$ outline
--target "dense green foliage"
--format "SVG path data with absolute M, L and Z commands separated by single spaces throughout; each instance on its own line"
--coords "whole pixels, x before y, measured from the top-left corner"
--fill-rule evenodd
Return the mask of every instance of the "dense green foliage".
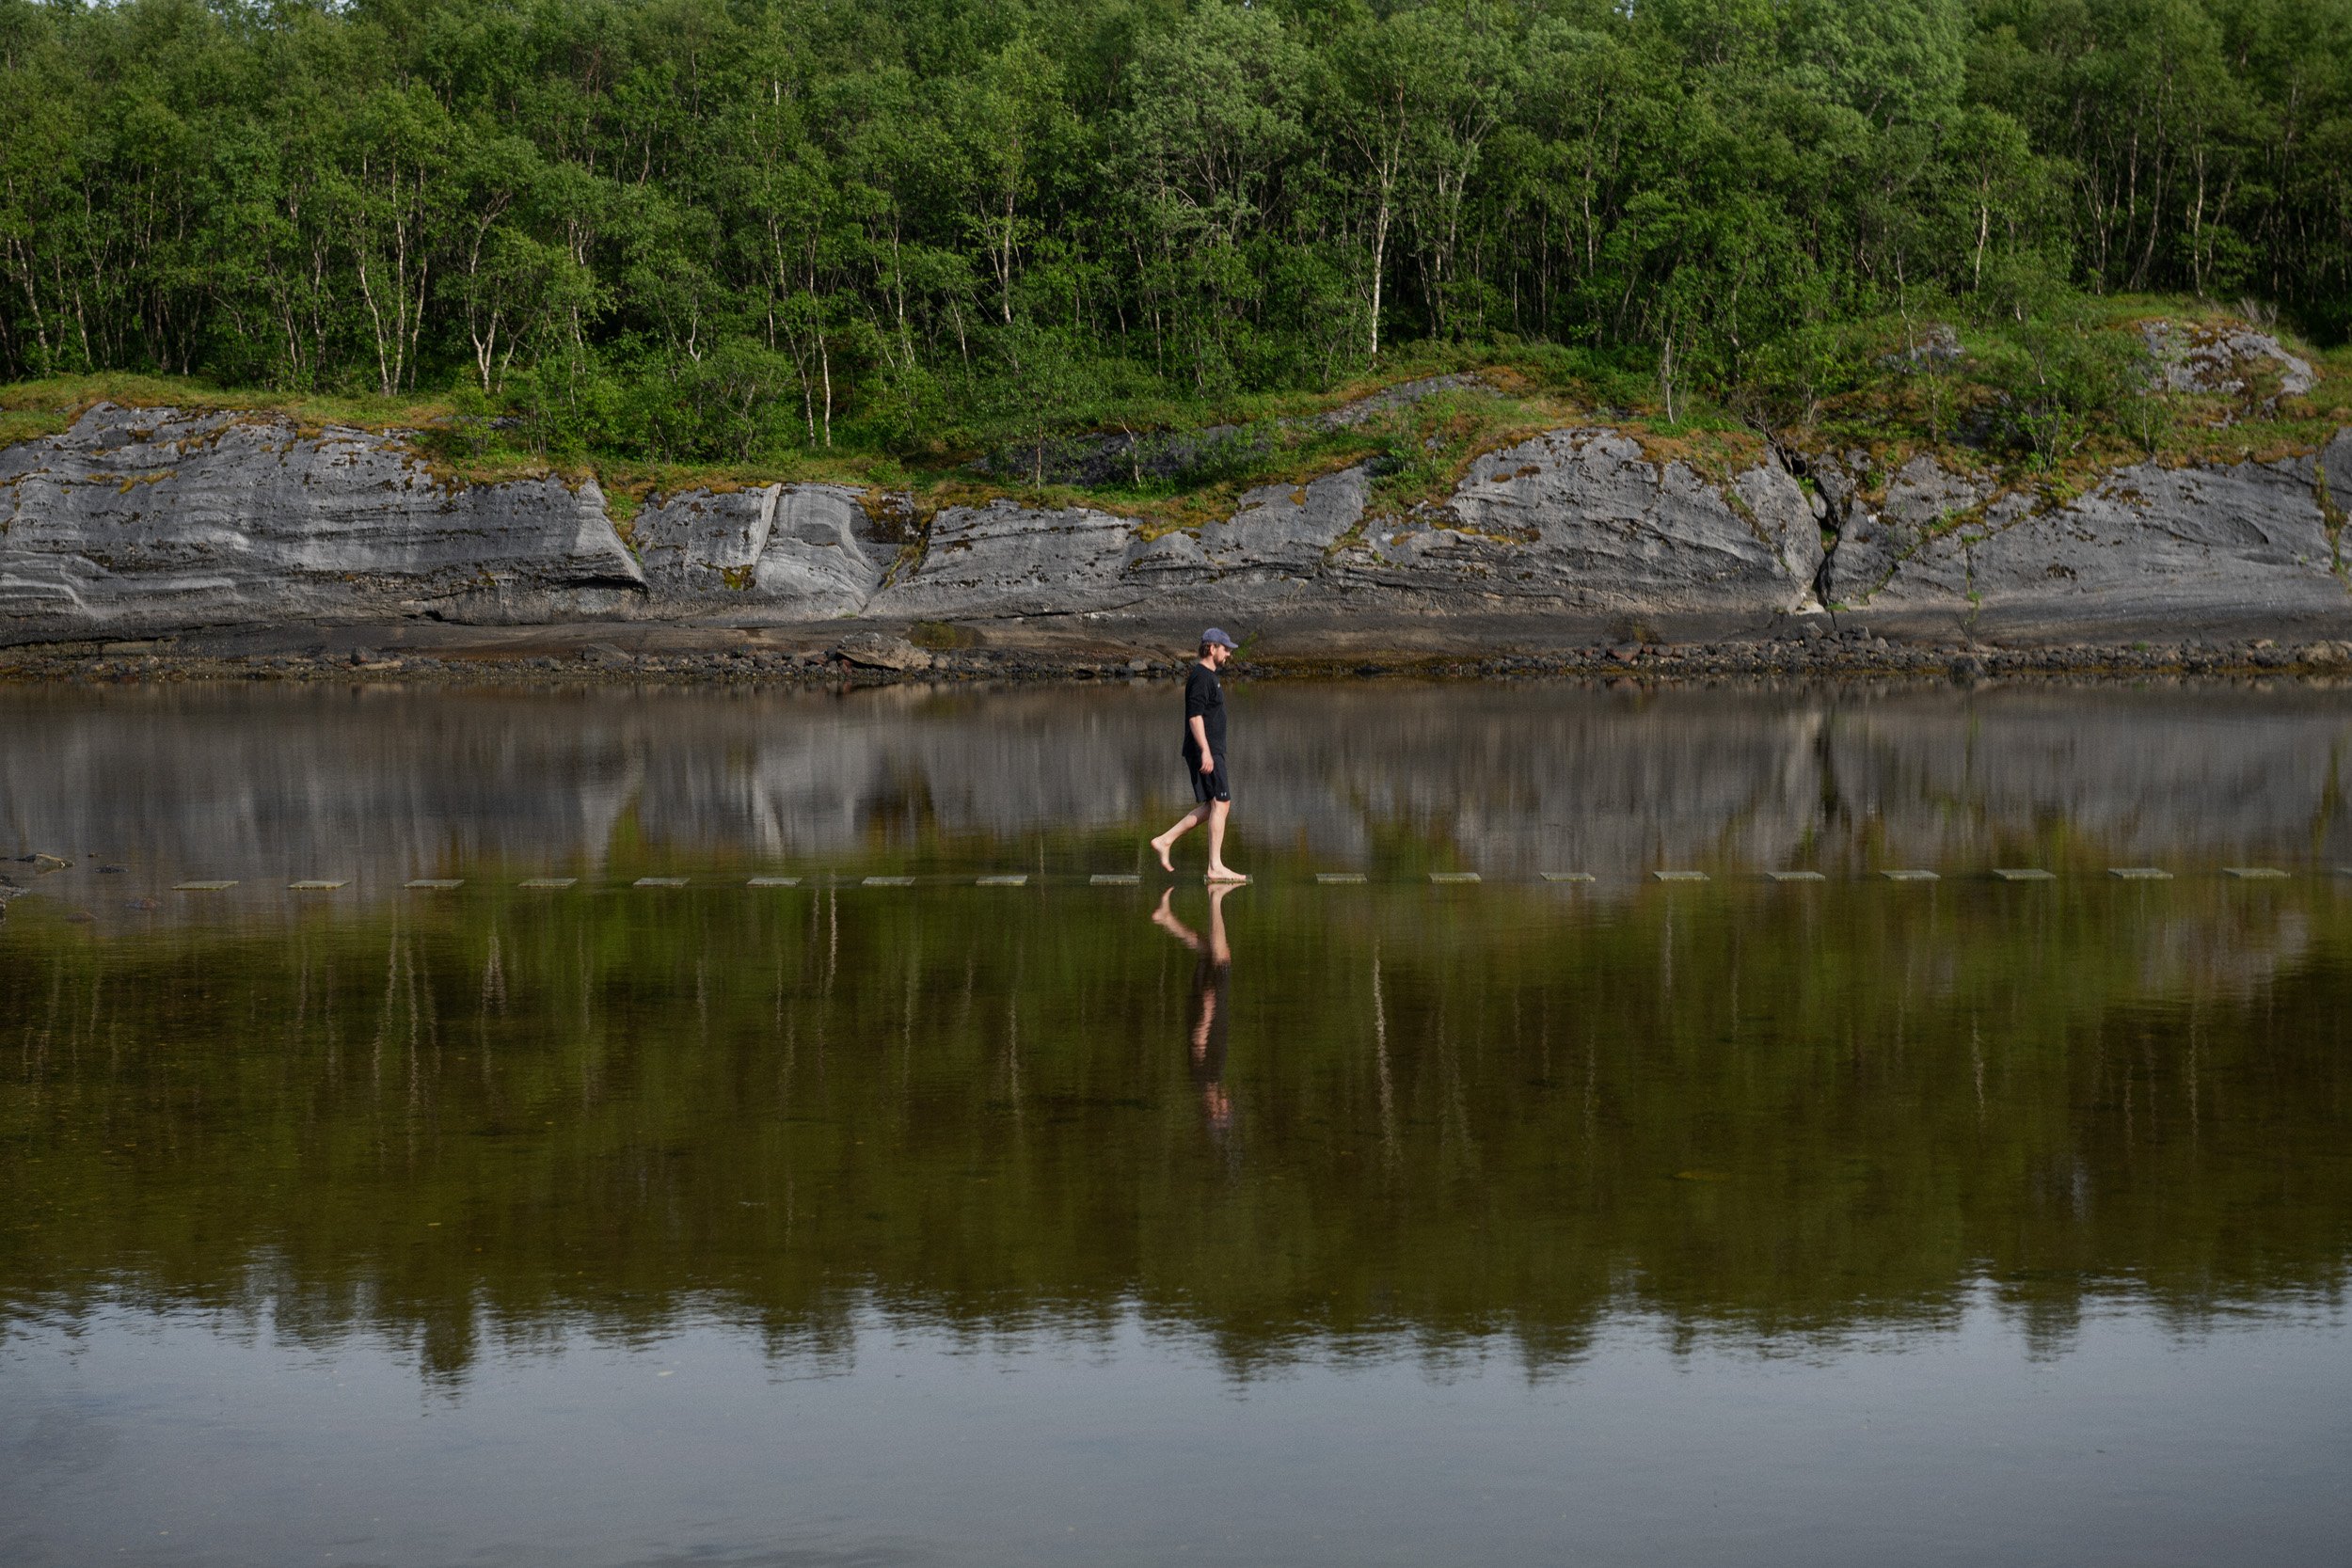
M 1851 325 L 1959 318 L 2064 324 L 2082 292 L 2167 291 L 2271 302 L 2321 340 L 2352 327 L 2352 0 L 1477 0 L 1413 6 L 1346 0 L 132 0 L 119 6 L 0 0 L 0 378 L 146 370 L 292 390 L 456 391 L 476 414 L 511 413 L 532 447 L 733 461 L 796 448 L 919 451 L 1345 382 L 1399 354 L 1539 344 L 1554 364 L 1645 377 L 1670 420 L 1695 394 L 1769 422 L 1807 411 L 1858 354 Z

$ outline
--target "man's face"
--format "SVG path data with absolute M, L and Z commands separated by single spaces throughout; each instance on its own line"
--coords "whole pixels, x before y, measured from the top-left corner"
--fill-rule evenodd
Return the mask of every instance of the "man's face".
M 1230 657 L 1232 650 L 1223 644 L 1210 643 L 1207 650 L 1207 663 L 1212 670 L 1221 669 Z

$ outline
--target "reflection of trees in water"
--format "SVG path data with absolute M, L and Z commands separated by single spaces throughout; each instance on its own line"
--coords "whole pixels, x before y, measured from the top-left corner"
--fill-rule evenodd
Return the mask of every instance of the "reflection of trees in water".
M 1128 1314 L 1212 1335 L 1237 1365 L 1414 1339 L 1438 1354 L 1501 1333 L 1535 1362 L 1571 1354 L 1612 1314 L 1652 1312 L 1688 1336 L 1825 1336 L 1950 1320 L 1979 1281 L 2049 1350 L 2102 1294 L 2141 1296 L 2186 1325 L 2237 1305 L 2340 1290 L 2352 1232 L 2352 1170 L 2340 1155 L 2350 910 L 2324 884 L 2130 886 L 2085 880 L 2040 887 L 1661 888 L 1610 912 L 1549 890 L 1247 889 L 1226 910 L 1250 979 L 1231 991 L 1231 1050 L 1214 1078 L 1247 1119 L 1247 1161 L 1204 1136 L 1200 1077 L 1185 1050 L 1200 997 L 1165 965 L 1179 953 L 1123 892 L 947 889 L 549 898 L 487 893 L 377 914 L 104 941 L 19 906 L 0 982 L 11 1062 L 0 1093 L 0 1282 L 9 1312 L 74 1311 L 105 1295 L 271 1315 L 281 1333 L 323 1339 L 358 1328 L 397 1336 L 435 1375 L 580 1333 L 633 1336 L 707 1311 L 810 1354 L 848 1355 L 862 1309 L 973 1335 L 1100 1331 Z M 1206 897 L 1186 889 L 1175 908 L 1198 930 Z
M 1132 829 L 1183 799 L 1172 685 L 1136 689 L 882 689 L 844 696 L 697 690 L 549 694 L 158 689 L 104 694 L 0 690 L 0 729 L 41 735 L 41 746 L 0 749 L 0 833 L 246 878 L 347 873 L 366 883 L 503 864 L 542 869 L 680 861 L 693 868 L 867 855 L 1011 857 L 1132 851 Z M 2015 687 L 1967 694 L 1941 685 L 1599 690 L 1575 685 L 1237 684 L 1234 719 L 1252 842 L 1407 869 L 1441 859 L 1487 870 L 1587 869 L 1630 875 L 1656 864 L 2104 864 L 2144 858 L 2196 864 L 2268 855 L 2352 860 L 2337 802 L 2337 756 L 2351 732 L 2337 693 L 2303 686 Z

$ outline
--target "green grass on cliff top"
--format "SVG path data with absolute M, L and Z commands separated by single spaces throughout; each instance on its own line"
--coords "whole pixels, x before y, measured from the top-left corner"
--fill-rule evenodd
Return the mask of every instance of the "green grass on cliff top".
M 2352 347 L 2321 352 L 2280 330 L 2276 335 L 2320 372 L 2309 395 L 2283 399 L 2259 385 L 2241 397 L 2150 396 L 2129 388 L 2091 393 L 2056 449 L 2035 451 L 2010 429 L 2007 411 L 2038 386 L 2031 330 L 1999 320 L 1961 326 L 1961 361 L 1921 372 L 1888 356 L 1919 324 L 1890 318 L 1839 329 L 1817 385 L 1793 395 L 1785 385 L 1719 402 L 1679 394 L 1671 422 L 1653 371 L 1549 345 L 1409 346 L 1370 375 L 1327 393 L 1249 394 L 1204 404 L 1153 399 L 1094 411 L 1096 431 L 1179 432 L 1215 424 L 1256 425 L 1270 434 L 1264 451 L 1177 478 L 1091 486 L 1029 485 L 1019 473 L 983 475 L 971 468 L 987 433 L 940 439 L 922 451 L 784 450 L 747 463 L 668 463 L 620 451 L 548 456 L 461 415 L 465 394 L 446 391 L 387 398 L 358 392 L 294 392 L 213 386 L 193 379 L 113 372 L 0 385 L 0 446 L 60 431 L 94 404 L 239 409 L 282 414 L 302 424 L 412 432 L 421 455 L 451 478 L 476 483 L 542 474 L 596 478 L 624 517 L 653 493 L 815 480 L 914 491 L 920 510 L 1009 495 L 1042 504 L 1088 504 L 1127 514 L 1153 529 L 1191 526 L 1226 510 L 1245 488 L 1300 482 L 1367 458 L 1382 459 L 1375 510 L 1391 513 L 1444 494 L 1474 456 L 1558 425 L 1604 422 L 1631 433 L 1656 458 L 1679 458 L 1720 478 L 1755 457 L 1767 422 L 1783 442 L 1804 450 L 1867 451 L 1882 476 L 1916 451 L 1934 448 L 1970 467 L 2059 489 L 2076 488 L 2098 471 L 2142 459 L 2228 462 L 2309 451 L 2352 421 Z M 2073 329 L 2129 352 L 2140 323 L 2157 316 L 2205 328 L 2237 324 L 2238 315 L 2210 304 L 2148 296 L 2086 301 Z M 1295 423 L 1402 382 L 1463 372 L 1482 377 L 1493 395 L 1443 395 L 1328 433 Z

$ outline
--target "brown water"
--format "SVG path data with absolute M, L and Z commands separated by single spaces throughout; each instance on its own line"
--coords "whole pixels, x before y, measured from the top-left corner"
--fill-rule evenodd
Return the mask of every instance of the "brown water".
M 193 690 L 0 693 L 0 849 L 62 853 L 0 927 L 0 1561 L 511 1563 L 1513 1562 L 2328 1561 L 2352 1529 L 2352 1347 L 2342 1299 L 2352 1245 L 2352 880 L 2337 784 L 2352 707 L 2313 687 L 1665 693 L 1361 686 L 1236 689 L 1236 859 L 1260 879 L 1213 904 L 1197 881 L 1099 886 L 1184 800 L 1168 688 L 800 697 Z

